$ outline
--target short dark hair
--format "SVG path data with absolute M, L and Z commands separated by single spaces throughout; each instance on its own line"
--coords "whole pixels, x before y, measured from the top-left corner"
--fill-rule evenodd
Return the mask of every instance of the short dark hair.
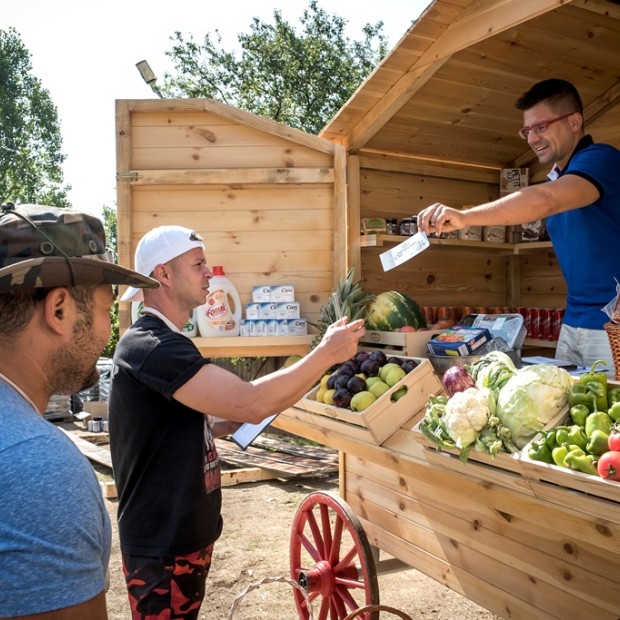
M 36 305 L 45 299 L 51 288 L 37 288 L 35 289 L 18 289 L 0 294 L 0 315 L 3 319 L 0 323 L 0 342 L 10 339 L 26 328 L 32 318 Z M 79 313 L 86 317 L 86 321 L 92 323 L 92 307 L 96 286 L 76 286 L 74 287 L 67 287 L 75 302 Z
M 553 78 L 539 82 L 533 86 L 516 101 L 515 107 L 519 110 L 524 111 L 529 109 L 542 102 L 546 102 L 556 111 L 562 113 L 578 112 L 583 114 L 583 105 L 579 94 L 575 86 L 571 83 L 561 79 Z

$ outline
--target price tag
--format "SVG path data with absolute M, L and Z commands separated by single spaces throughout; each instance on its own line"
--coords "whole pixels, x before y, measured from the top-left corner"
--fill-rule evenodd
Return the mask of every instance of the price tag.
M 406 262 L 428 248 L 430 244 L 425 233 L 418 232 L 390 250 L 381 254 L 380 257 L 384 272 L 390 270 Z

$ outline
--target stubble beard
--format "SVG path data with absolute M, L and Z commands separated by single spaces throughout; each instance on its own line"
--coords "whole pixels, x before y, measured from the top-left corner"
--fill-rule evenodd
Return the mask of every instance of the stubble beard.
M 68 395 L 78 393 L 96 384 L 99 379 L 99 373 L 96 364 L 106 343 L 101 344 L 95 337 L 92 327 L 92 320 L 86 320 L 80 319 L 75 326 L 72 342 L 59 348 L 48 364 L 48 375 L 50 382 L 51 394 Z

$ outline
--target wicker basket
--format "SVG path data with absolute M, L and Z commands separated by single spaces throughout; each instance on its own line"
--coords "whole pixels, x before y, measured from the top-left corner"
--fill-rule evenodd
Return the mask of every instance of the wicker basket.
M 410 616 L 399 610 L 385 605 L 373 604 L 355 610 L 345 617 L 343 620 L 353 620 L 361 618 L 361 614 L 369 612 L 382 611 L 386 611 L 401 618 L 401 620 L 413 620 Z
M 611 349 L 615 372 L 614 380 L 620 380 L 620 325 L 610 322 L 603 325 L 607 333 Z

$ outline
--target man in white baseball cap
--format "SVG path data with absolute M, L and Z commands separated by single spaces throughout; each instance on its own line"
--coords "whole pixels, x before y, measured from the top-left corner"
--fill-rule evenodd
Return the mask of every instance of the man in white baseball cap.
M 134 620 L 152 616 L 197 619 L 204 596 L 213 547 L 222 530 L 220 465 L 213 437 L 231 433 L 241 422 L 258 422 L 295 404 L 330 367 L 355 355 L 359 339 L 365 332 L 362 319 L 348 323 L 347 316 L 330 326 L 321 342 L 296 364 L 249 382 L 203 358 L 193 341 L 181 332 L 194 308 L 205 303 L 212 274 L 207 266 L 202 241 L 192 230 L 176 226 L 163 226 L 148 233 L 138 244 L 134 265 L 139 272 L 150 275 L 161 284 L 158 289 L 145 290 L 142 314 L 123 335 L 116 349 L 109 405 L 110 445 L 118 496 L 119 535 L 130 604 Z M 136 293 L 131 288 L 122 300 L 136 300 Z M 211 428 L 210 416 L 216 420 Z

